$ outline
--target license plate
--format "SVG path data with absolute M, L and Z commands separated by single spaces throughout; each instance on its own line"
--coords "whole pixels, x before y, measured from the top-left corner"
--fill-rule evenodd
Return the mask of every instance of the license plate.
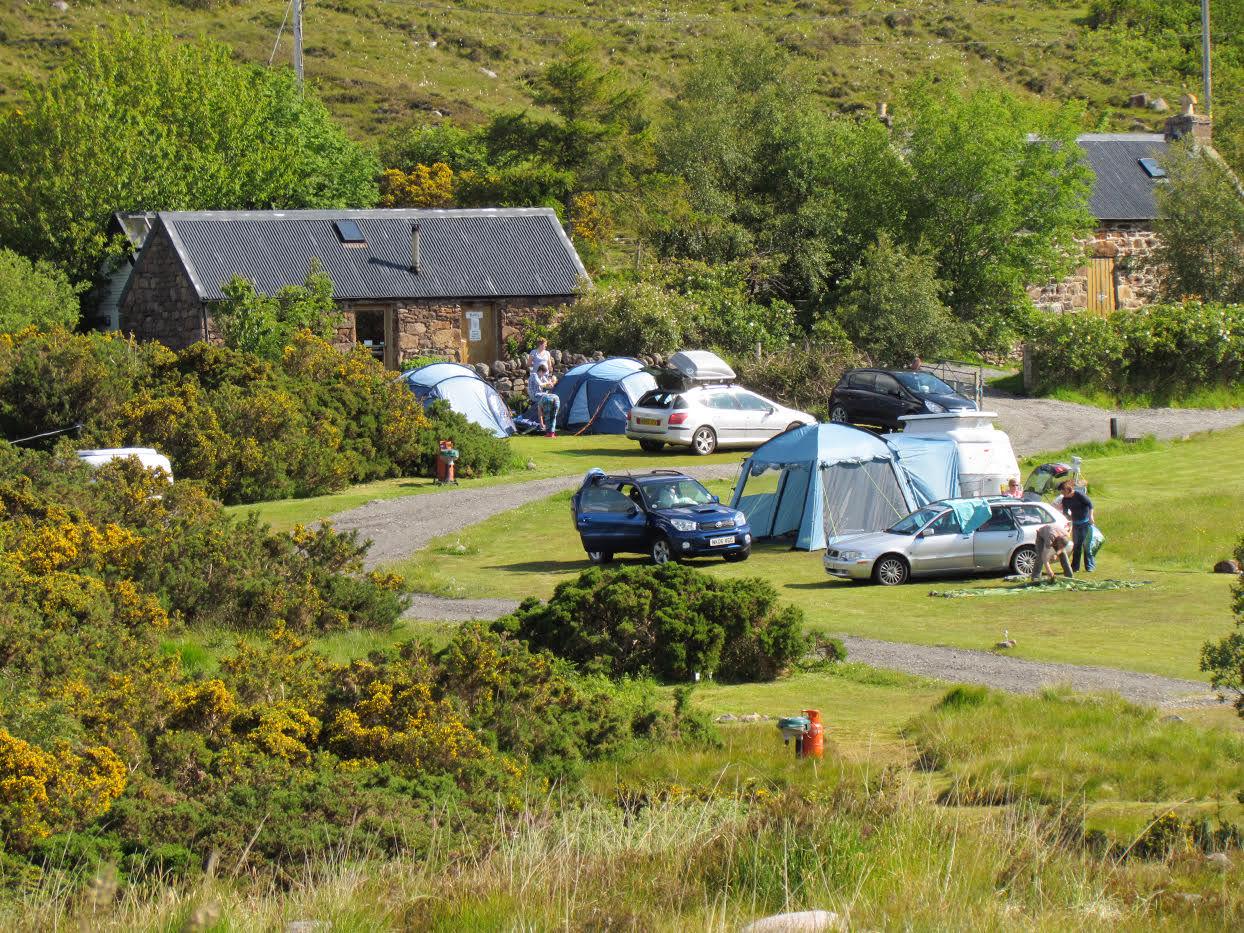
M 731 535 L 729 536 L 725 536 L 710 538 L 709 541 L 709 545 L 714 547 L 732 544 L 736 543 L 736 536 Z
M 645 418 L 640 417 L 636 419 L 638 424 L 653 426 L 659 426 L 661 423 L 659 419 Z

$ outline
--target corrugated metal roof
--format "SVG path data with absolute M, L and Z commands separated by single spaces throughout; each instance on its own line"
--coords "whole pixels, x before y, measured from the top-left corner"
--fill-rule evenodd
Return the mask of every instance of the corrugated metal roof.
M 1158 215 L 1154 192 L 1157 185 L 1166 183 L 1150 177 L 1138 161 L 1143 158 L 1164 159 L 1168 152 L 1168 144 L 1163 136 L 1156 134 L 1125 133 L 1121 134 L 1085 134 L 1076 139 L 1096 177 L 1090 201 L 1090 208 L 1097 220 L 1152 220 Z
M 160 216 L 202 300 L 221 300 L 221 286 L 236 275 L 250 280 L 265 295 L 305 280 L 312 257 L 318 259 L 334 283 L 334 297 L 342 300 L 444 298 L 534 297 L 571 295 L 586 272 L 553 211 L 546 208 L 515 209 L 282 211 L 260 212 L 160 212 Z M 353 219 L 366 237 L 366 246 L 343 246 L 333 221 Z M 416 221 L 420 227 L 420 272 L 411 273 L 411 226 Z

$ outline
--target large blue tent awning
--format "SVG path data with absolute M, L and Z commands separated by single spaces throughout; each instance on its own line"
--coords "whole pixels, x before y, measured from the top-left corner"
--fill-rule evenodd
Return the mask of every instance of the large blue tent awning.
M 950 439 L 911 438 L 898 444 L 858 428 L 837 424 L 815 424 L 786 432 L 758 448 L 746 462 L 731 505 L 745 513 L 756 538 L 789 538 L 796 548 L 812 550 L 824 547 L 828 538 L 884 528 L 925 503 L 957 494 L 957 448 Z

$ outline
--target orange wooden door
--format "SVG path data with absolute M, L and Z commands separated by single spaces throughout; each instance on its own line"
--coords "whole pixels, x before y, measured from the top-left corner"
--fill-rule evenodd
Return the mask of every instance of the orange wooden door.
M 1115 262 L 1113 257 L 1091 258 L 1088 268 L 1087 295 L 1087 310 L 1102 316 L 1108 315 L 1116 309 Z
M 498 332 L 495 306 L 489 302 L 470 302 L 462 304 L 461 332 L 462 362 L 490 364 L 497 359 Z

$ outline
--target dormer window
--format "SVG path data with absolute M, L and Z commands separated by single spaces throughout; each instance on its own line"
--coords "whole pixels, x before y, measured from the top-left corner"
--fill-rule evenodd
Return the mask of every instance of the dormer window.
M 338 220 L 334 222 L 334 227 L 343 246 L 350 247 L 366 247 L 366 240 L 356 221 L 352 220 Z

